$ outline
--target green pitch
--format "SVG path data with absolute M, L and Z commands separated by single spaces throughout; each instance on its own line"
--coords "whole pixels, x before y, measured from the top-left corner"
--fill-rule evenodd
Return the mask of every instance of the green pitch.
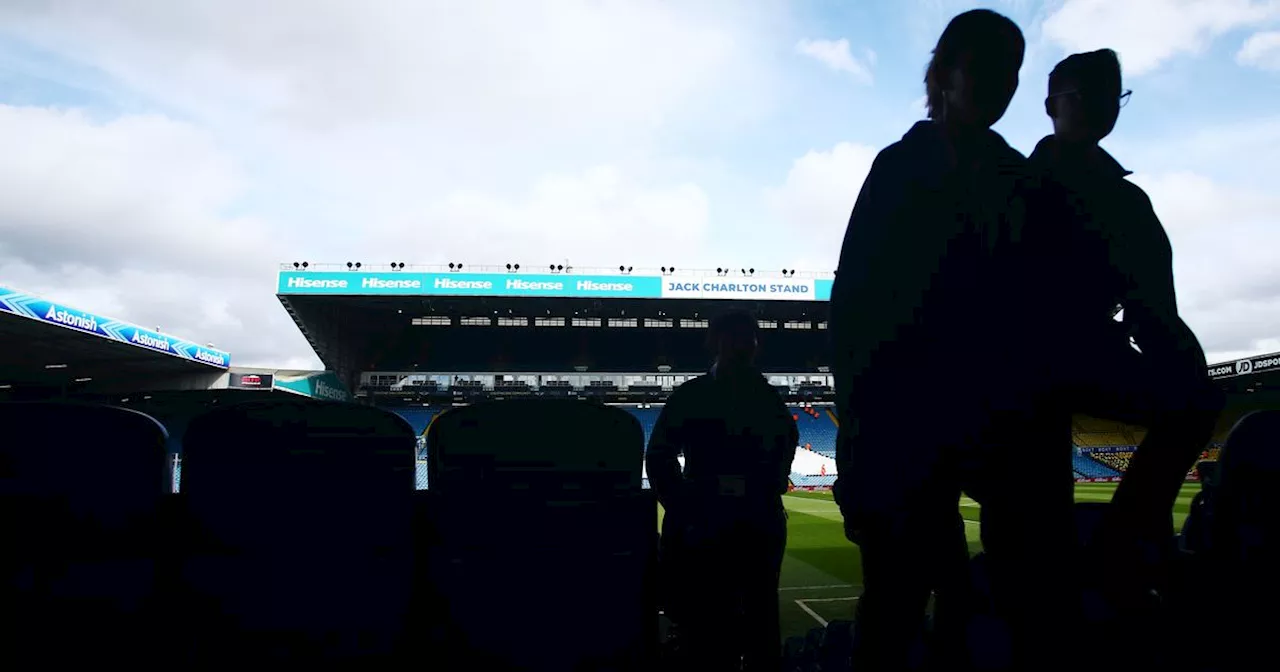
M 780 584 L 780 596 L 783 637 L 802 635 L 813 627 L 831 620 L 851 619 L 857 596 L 861 591 L 861 572 L 857 548 L 844 538 L 840 513 L 829 492 L 798 492 L 783 497 L 789 511 L 788 542 Z M 961 501 L 961 514 L 970 523 L 966 525 L 970 549 L 974 554 L 980 550 L 978 504 L 966 498 Z M 1077 484 L 1076 501 L 1109 501 L 1115 489 L 1115 484 Z M 1200 488 L 1199 483 L 1187 483 L 1180 495 L 1174 510 L 1175 529 L 1180 529 L 1189 511 L 1191 499 Z

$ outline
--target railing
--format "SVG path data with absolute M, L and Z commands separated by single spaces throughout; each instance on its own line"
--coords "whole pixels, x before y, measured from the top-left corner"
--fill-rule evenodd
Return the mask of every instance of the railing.
M 171 490 L 174 494 L 180 492 L 181 470 L 181 466 L 182 460 L 179 454 L 170 455 L 170 468 Z

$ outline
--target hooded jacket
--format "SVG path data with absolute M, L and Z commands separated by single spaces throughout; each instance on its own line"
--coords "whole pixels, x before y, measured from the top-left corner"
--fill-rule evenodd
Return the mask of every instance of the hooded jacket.
M 848 514 L 900 509 L 943 468 L 945 445 L 957 445 L 966 430 L 958 423 L 971 421 L 990 395 L 1014 363 L 1004 334 L 1016 339 L 1008 314 L 1021 304 L 1018 253 L 1026 217 L 1027 160 L 992 130 L 957 151 L 937 123 L 920 121 L 898 142 L 880 151 L 863 185 L 846 230 L 830 304 L 834 371 L 839 419 L 837 499 Z

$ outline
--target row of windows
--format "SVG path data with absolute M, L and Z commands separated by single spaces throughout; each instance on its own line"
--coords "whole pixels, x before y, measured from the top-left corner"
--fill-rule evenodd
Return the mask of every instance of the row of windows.
M 694 329 L 705 329 L 710 325 L 707 319 L 701 319 L 643 318 L 643 326 L 647 328 L 674 328 L 678 322 L 679 328 Z M 450 326 L 452 321 L 446 316 L 427 316 L 411 318 L 411 326 Z M 534 327 L 566 327 L 566 319 L 562 317 L 534 317 Z M 640 326 L 641 322 L 636 318 L 607 318 L 607 326 L 615 328 L 631 328 Z M 529 326 L 529 319 L 525 317 L 497 317 L 496 326 L 525 327 Z M 495 319 L 488 317 L 461 317 L 458 322 L 462 326 L 492 326 Z M 573 317 L 570 324 L 575 327 L 599 327 L 606 323 L 599 318 Z M 813 330 L 816 323 L 801 321 L 788 321 L 781 324 L 783 329 L 796 330 Z M 757 323 L 761 329 L 776 329 L 780 326 L 777 321 L 761 320 Z M 827 322 L 817 322 L 816 329 L 827 330 Z

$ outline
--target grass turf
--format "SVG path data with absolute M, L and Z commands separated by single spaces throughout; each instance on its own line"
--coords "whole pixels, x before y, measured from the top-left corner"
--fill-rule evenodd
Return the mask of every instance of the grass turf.
M 783 638 L 802 634 L 822 622 L 852 617 L 857 595 L 861 592 L 861 569 L 857 547 L 845 540 L 840 513 L 830 492 L 810 492 L 796 491 L 783 498 L 789 513 L 787 549 L 780 582 L 780 602 Z M 981 550 L 978 521 L 979 509 L 975 502 L 964 497 L 961 502 L 961 514 L 967 521 L 966 530 L 971 554 Z M 1115 484 L 1082 484 L 1076 486 L 1076 501 L 1109 501 L 1115 490 Z M 1181 492 L 1174 509 L 1175 528 L 1180 529 L 1189 511 L 1191 499 L 1200 488 L 1199 483 L 1187 483 Z

